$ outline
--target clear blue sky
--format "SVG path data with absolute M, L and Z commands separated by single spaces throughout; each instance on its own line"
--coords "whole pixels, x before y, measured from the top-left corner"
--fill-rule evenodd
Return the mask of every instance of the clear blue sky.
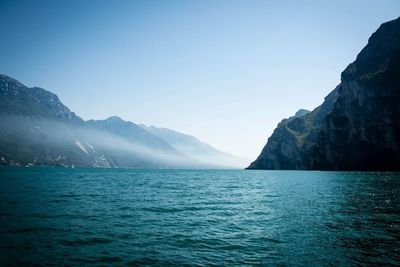
M 30 86 L 41 86 L 56 93 L 66 105 L 85 119 L 100 119 L 115 115 L 134 122 L 166 127 L 194 135 L 220 149 L 252 160 L 257 156 L 280 119 L 294 114 L 299 108 L 313 109 L 322 102 L 324 97 L 339 83 L 340 73 L 355 57 L 381 23 L 400 16 L 400 1 L 379 0 L 375 1 L 202 1 L 81 1 L 13 1 L 0 1 L 0 72 L 13 77 Z

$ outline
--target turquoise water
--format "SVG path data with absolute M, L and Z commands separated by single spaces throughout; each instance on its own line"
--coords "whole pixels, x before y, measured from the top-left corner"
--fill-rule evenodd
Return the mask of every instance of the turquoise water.
M 1 168 L 0 176 L 0 266 L 45 265 L 53 266 L 118 265 L 124 266 L 159 265 L 211 265 L 316 266 L 400 264 L 400 174 L 388 173 L 315 172 L 295 171 L 192 170 L 73 169 L 53 168 Z

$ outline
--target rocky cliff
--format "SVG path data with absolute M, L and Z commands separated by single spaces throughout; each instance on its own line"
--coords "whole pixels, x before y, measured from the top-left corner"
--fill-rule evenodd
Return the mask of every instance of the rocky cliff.
M 283 120 L 277 127 L 259 156 L 248 168 L 253 169 L 311 169 L 334 170 L 400 170 L 400 17 L 398 19 L 382 24 L 379 28 L 370 38 L 366 47 L 360 52 L 355 61 L 344 70 L 341 76 L 341 83 L 325 99 L 323 104 L 308 114 Z
M 322 105 L 318 107 L 311 112 L 306 113 L 301 111 L 296 112 L 296 115 L 287 119 L 283 119 L 278 125 L 269 139 L 258 158 L 247 169 L 309 169 L 311 156 L 313 153 L 318 136 L 321 129 L 324 118 L 331 112 L 334 104 L 337 99 L 337 88 L 326 97 Z

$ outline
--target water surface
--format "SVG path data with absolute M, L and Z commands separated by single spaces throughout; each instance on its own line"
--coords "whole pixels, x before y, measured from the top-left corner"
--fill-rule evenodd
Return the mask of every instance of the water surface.
M 208 170 L 156 170 L 100 169 L 28 168 L 0 168 L 0 265 L 46 265 L 50 266 L 115 265 L 199 265 L 251 265 L 311 266 L 342 265 L 400 265 L 400 174 L 392 173 L 278 171 Z

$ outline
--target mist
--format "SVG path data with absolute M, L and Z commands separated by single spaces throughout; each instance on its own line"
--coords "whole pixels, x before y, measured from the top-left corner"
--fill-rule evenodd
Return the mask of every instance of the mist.
M 17 115 L 4 115 L 0 116 L 0 136 L 4 143 L 0 148 L 1 163 L 11 165 L 36 166 L 46 165 L 72 167 L 123 167 L 146 168 L 203 168 L 240 167 L 235 158 L 211 155 L 207 157 L 203 155 L 195 158 L 183 153 L 156 137 L 145 136 L 146 142 L 129 135 L 123 136 L 113 129 L 114 125 L 108 129 L 104 129 L 92 123 L 62 121 L 56 118 L 37 117 Z M 130 128 L 126 128 L 126 133 L 130 135 Z

